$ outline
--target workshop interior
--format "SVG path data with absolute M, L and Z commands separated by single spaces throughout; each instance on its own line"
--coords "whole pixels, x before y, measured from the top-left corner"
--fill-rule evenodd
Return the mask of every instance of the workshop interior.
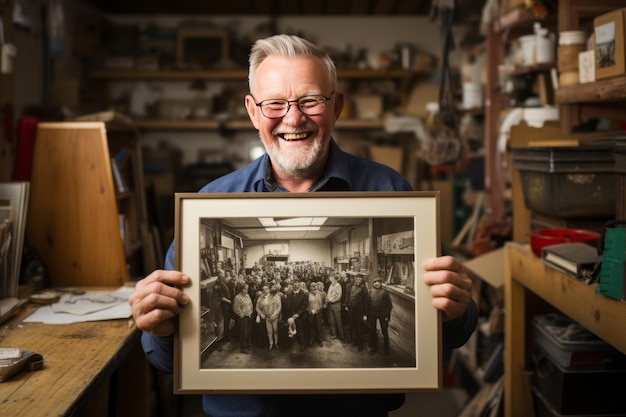
M 341 0 L 314 2 L 267 0 L 215 2 L 196 0 L 0 0 L 0 416 L 113 416 L 154 417 L 203 416 L 203 393 L 406 393 L 405 403 L 388 417 L 549 417 L 626 416 L 626 331 L 626 178 L 626 8 L 623 0 Z M 203 196 L 197 192 L 210 182 L 251 164 L 267 152 L 244 104 L 249 93 L 248 60 L 253 42 L 277 34 L 297 35 L 321 47 L 334 62 L 344 104 L 331 136 L 344 152 L 391 167 L 414 189 L 403 198 L 337 192 L 348 204 L 335 204 L 328 196 L 294 199 Z M 185 266 L 194 284 L 184 289 L 193 299 L 174 332 L 173 374 L 158 370 L 147 361 L 129 302 L 138 283 L 154 271 Z M 478 325 L 467 342 L 454 350 L 441 345 L 443 317 L 430 313 L 421 265 L 427 254 L 455 256 L 472 280 L 471 298 L 478 308 Z M 365 287 L 370 301 L 390 300 L 386 319 L 353 323 L 344 298 L 336 320 L 327 299 L 336 280 L 348 294 L 354 284 Z M 280 316 L 275 340 L 259 302 L 273 286 L 284 300 L 300 287 L 309 297 L 310 317 L 300 327 Z M 225 319 L 221 298 L 229 281 L 232 304 L 238 281 L 244 281 L 252 303 L 250 346 L 243 346 L 238 320 Z M 290 97 L 285 106 L 306 116 L 303 99 Z M 171 249 L 174 265 L 164 262 Z M 219 210 L 226 199 L 232 208 Z

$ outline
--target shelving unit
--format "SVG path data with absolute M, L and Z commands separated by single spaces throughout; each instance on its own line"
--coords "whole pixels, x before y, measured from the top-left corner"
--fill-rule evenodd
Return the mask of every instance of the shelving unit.
M 506 308 L 505 325 L 505 417 L 521 417 L 532 415 L 532 399 L 529 387 L 528 374 L 530 368 L 531 318 L 537 314 L 558 310 L 567 315 L 622 352 L 626 354 L 626 335 L 615 330 L 626 324 L 626 303 L 596 294 L 596 284 L 589 285 L 545 265 L 540 258 L 535 256 L 527 245 L 510 242 L 505 246 L 505 304 Z M 583 117 L 593 116 L 623 120 L 626 101 L 626 75 L 614 78 L 558 89 L 555 93 L 555 101 L 560 107 L 560 134 L 571 135 L 573 127 L 577 125 Z M 599 0 L 592 2 L 581 0 L 560 0 L 558 7 L 558 31 L 576 30 L 599 14 L 625 6 L 622 0 Z M 517 193 L 517 203 L 514 213 L 527 211 L 520 202 L 522 193 Z M 592 135 L 589 139 L 607 137 L 609 133 L 601 135 Z M 576 138 L 585 139 L 587 135 L 576 135 Z M 523 218 L 529 213 L 520 213 Z
M 120 81 L 151 81 L 160 82 L 187 81 L 191 82 L 196 80 L 221 82 L 230 81 L 246 82 L 248 74 L 247 70 L 225 71 L 148 71 L 126 70 L 110 70 L 106 71 L 92 71 L 87 74 L 87 80 L 106 83 Z M 205 120 L 173 120 L 147 119 L 136 121 L 137 128 L 144 130 L 208 130 L 215 131 L 224 129 L 231 130 L 252 130 L 253 127 L 249 120 L 230 119 L 224 120 L 209 119 Z M 397 82 L 400 95 L 400 101 L 403 105 L 408 101 L 411 83 L 417 78 L 431 74 L 427 71 L 395 70 L 339 70 L 337 75 L 339 80 L 348 81 L 371 80 L 391 80 Z M 350 118 L 340 118 L 336 125 L 336 129 L 381 129 L 385 126 L 383 120 L 369 120 Z
M 489 23 L 485 26 L 486 38 L 486 58 L 485 113 L 485 161 L 486 213 L 494 221 L 501 221 L 505 214 L 505 202 L 502 197 L 505 193 L 506 184 L 501 165 L 501 155 L 499 155 L 498 144 L 503 96 L 499 82 L 501 74 L 500 65 L 503 60 L 503 52 L 505 44 L 515 35 L 531 33 L 534 22 L 539 21 L 546 23 L 545 19 L 536 18 L 527 10 L 519 8 L 511 11 Z M 512 69 L 501 75 L 516 76 L 528 74 L 549 72 L 554 67 L 555 63 L 550 63 Z
M 140 278 L 157 268 L 162 257 L 157 248 L 158 231 L 152 230 L 149 220 L 145 194 L 143 168 L 140 141 L 136 127 L 119 124 L 106 124 L 106 130 L 109 153 L 112 158 L 121 156 L 122 160 L 118 165 L 127 187 L 126 191 L 117 189 L 116 195 L 118 214 L 124 216 L 125 234 L 123 241 L 129 279 Z
M 571 133 L 573 127 L 579 124 L 583 116 L 590 114 L 585 112 L 585 106 L 581 106 L 576 103 L 587 103 L 593 95 L 591 89 L 603 90 L 604 99 L 592 101 L 597 105 L 602 101 L 615 101 L 621 98 L 623 103 L 626 103 L 626 90 L 624 77 L 619 77 L 615 79 L 603 80 L 592 83 L 578 85 L 566 88 L 556 94 L 556 99 L 560 106 L 560 114 L 561 126 L 564 132 Z M 624 7 L 624 2 L 620 0 L 595 0 L 591 2 L 583 0 L 560 0 L 558 7 L 558 31 L 577 30 L 587 23 L 592 21 L 593 17 L 608 11 Z M 620 112 L 603 105 L 601 114 L 605 117 L 615 115 L 623 114 L 623 110 Z
M 505 304 L 507 310 L 505 320 L 505 417 L 524 417 L 532 415 L 532 404 L 527 383 L 527 371 L 530 367 L 531 320 L 532 316 L 557 309 L 622 352 L 626 354 L 626 333 L 617 330 L 626 325 L 626 303 L 596 294 L 597 284 L 589 285 L 547 266 L 531 252 L 530 246 L 508 243 L 505 248 Z

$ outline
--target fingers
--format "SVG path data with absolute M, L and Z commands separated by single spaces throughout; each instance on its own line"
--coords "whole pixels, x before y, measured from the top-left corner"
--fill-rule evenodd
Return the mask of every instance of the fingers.
M 469 300 L 466 304 L 449 298 L 441 297 L 436 298 L 434 297 L 432 301 L 433 307 L 441 311 L 443 321 L 453 320 L 463 315 L 469 303 Z
M 464 313 L 471 299 L 471 294 L 472 282 L 468 275 L 465 266 L 452 257 L 448 256 L 435 258 L 424 261 L 423 266 L 426 271 L 423 278 L 425 283 L 430 286 L 433 306 L 443 312 L 443 319 L 448 320 L 456 318 Z
M 469 276 L 464 265 L 452 257 L 448 256 L 429 259 L 423 262 L 423 267 L 426 272 L 424 275 L 424 282 L 428 285 L 433 285 L 449 283 L 464 290 L 471 290 L 472 285 L 472 281 Z
M 180 312 L 181 307 L 189 303 L 189 297 L 173 285 L 185 285 L 189 283 L 189 277 L 177 271 L 169 271 L 157 270 L 138 282 L 133 294 L 128 298 L 136 325 L 140 330 L 145 331 L 161 336 L 167 336 L 172 334 L 174 329 L 174 319 Z

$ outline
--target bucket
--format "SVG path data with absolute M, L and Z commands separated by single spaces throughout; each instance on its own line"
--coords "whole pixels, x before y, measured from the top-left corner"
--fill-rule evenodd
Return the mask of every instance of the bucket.
M 553 37 L 549 36 L 545 37 L 538 36 L 536 40 L 536 51 L 535 56 L 537 64 L 555 62 L 555 43 Z
M 536 35 L 526 35 L 519 38 L 520 45 L 522 53 L 522 58 L 521 62 L 523 66 L 531 66 L 535 64 L 536 39 Z
M 483 97 L 482 84 L 473 82 L 464 82 L 463 85 L 463 95 L 462 100 L 463 108 L 468 109 L 477 108 L 481 108 L 483 105 Z
M 542 28 L 540 24 L 536 22 L 534 25 L 534 34 L 520 37 L 519 40 L 522 51 L 522 65 L 526 66 L 530 66 L 543 63 L 550 63 L 555 61 L 555 42 L 553 34 L 548 33 L 547 29 Z

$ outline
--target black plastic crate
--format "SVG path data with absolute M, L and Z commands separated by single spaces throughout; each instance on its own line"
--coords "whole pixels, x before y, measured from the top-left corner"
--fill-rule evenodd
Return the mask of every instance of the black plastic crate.
M 593 146 L 589 145 L 574 147 L 534 147 L 512 148 L 513 169 L 519 169 L 525 205 L 529 210 L 549 216 L 564 218 L 615 218 L 616 207 L 615 157 L 612 144 L 601 143 Z

